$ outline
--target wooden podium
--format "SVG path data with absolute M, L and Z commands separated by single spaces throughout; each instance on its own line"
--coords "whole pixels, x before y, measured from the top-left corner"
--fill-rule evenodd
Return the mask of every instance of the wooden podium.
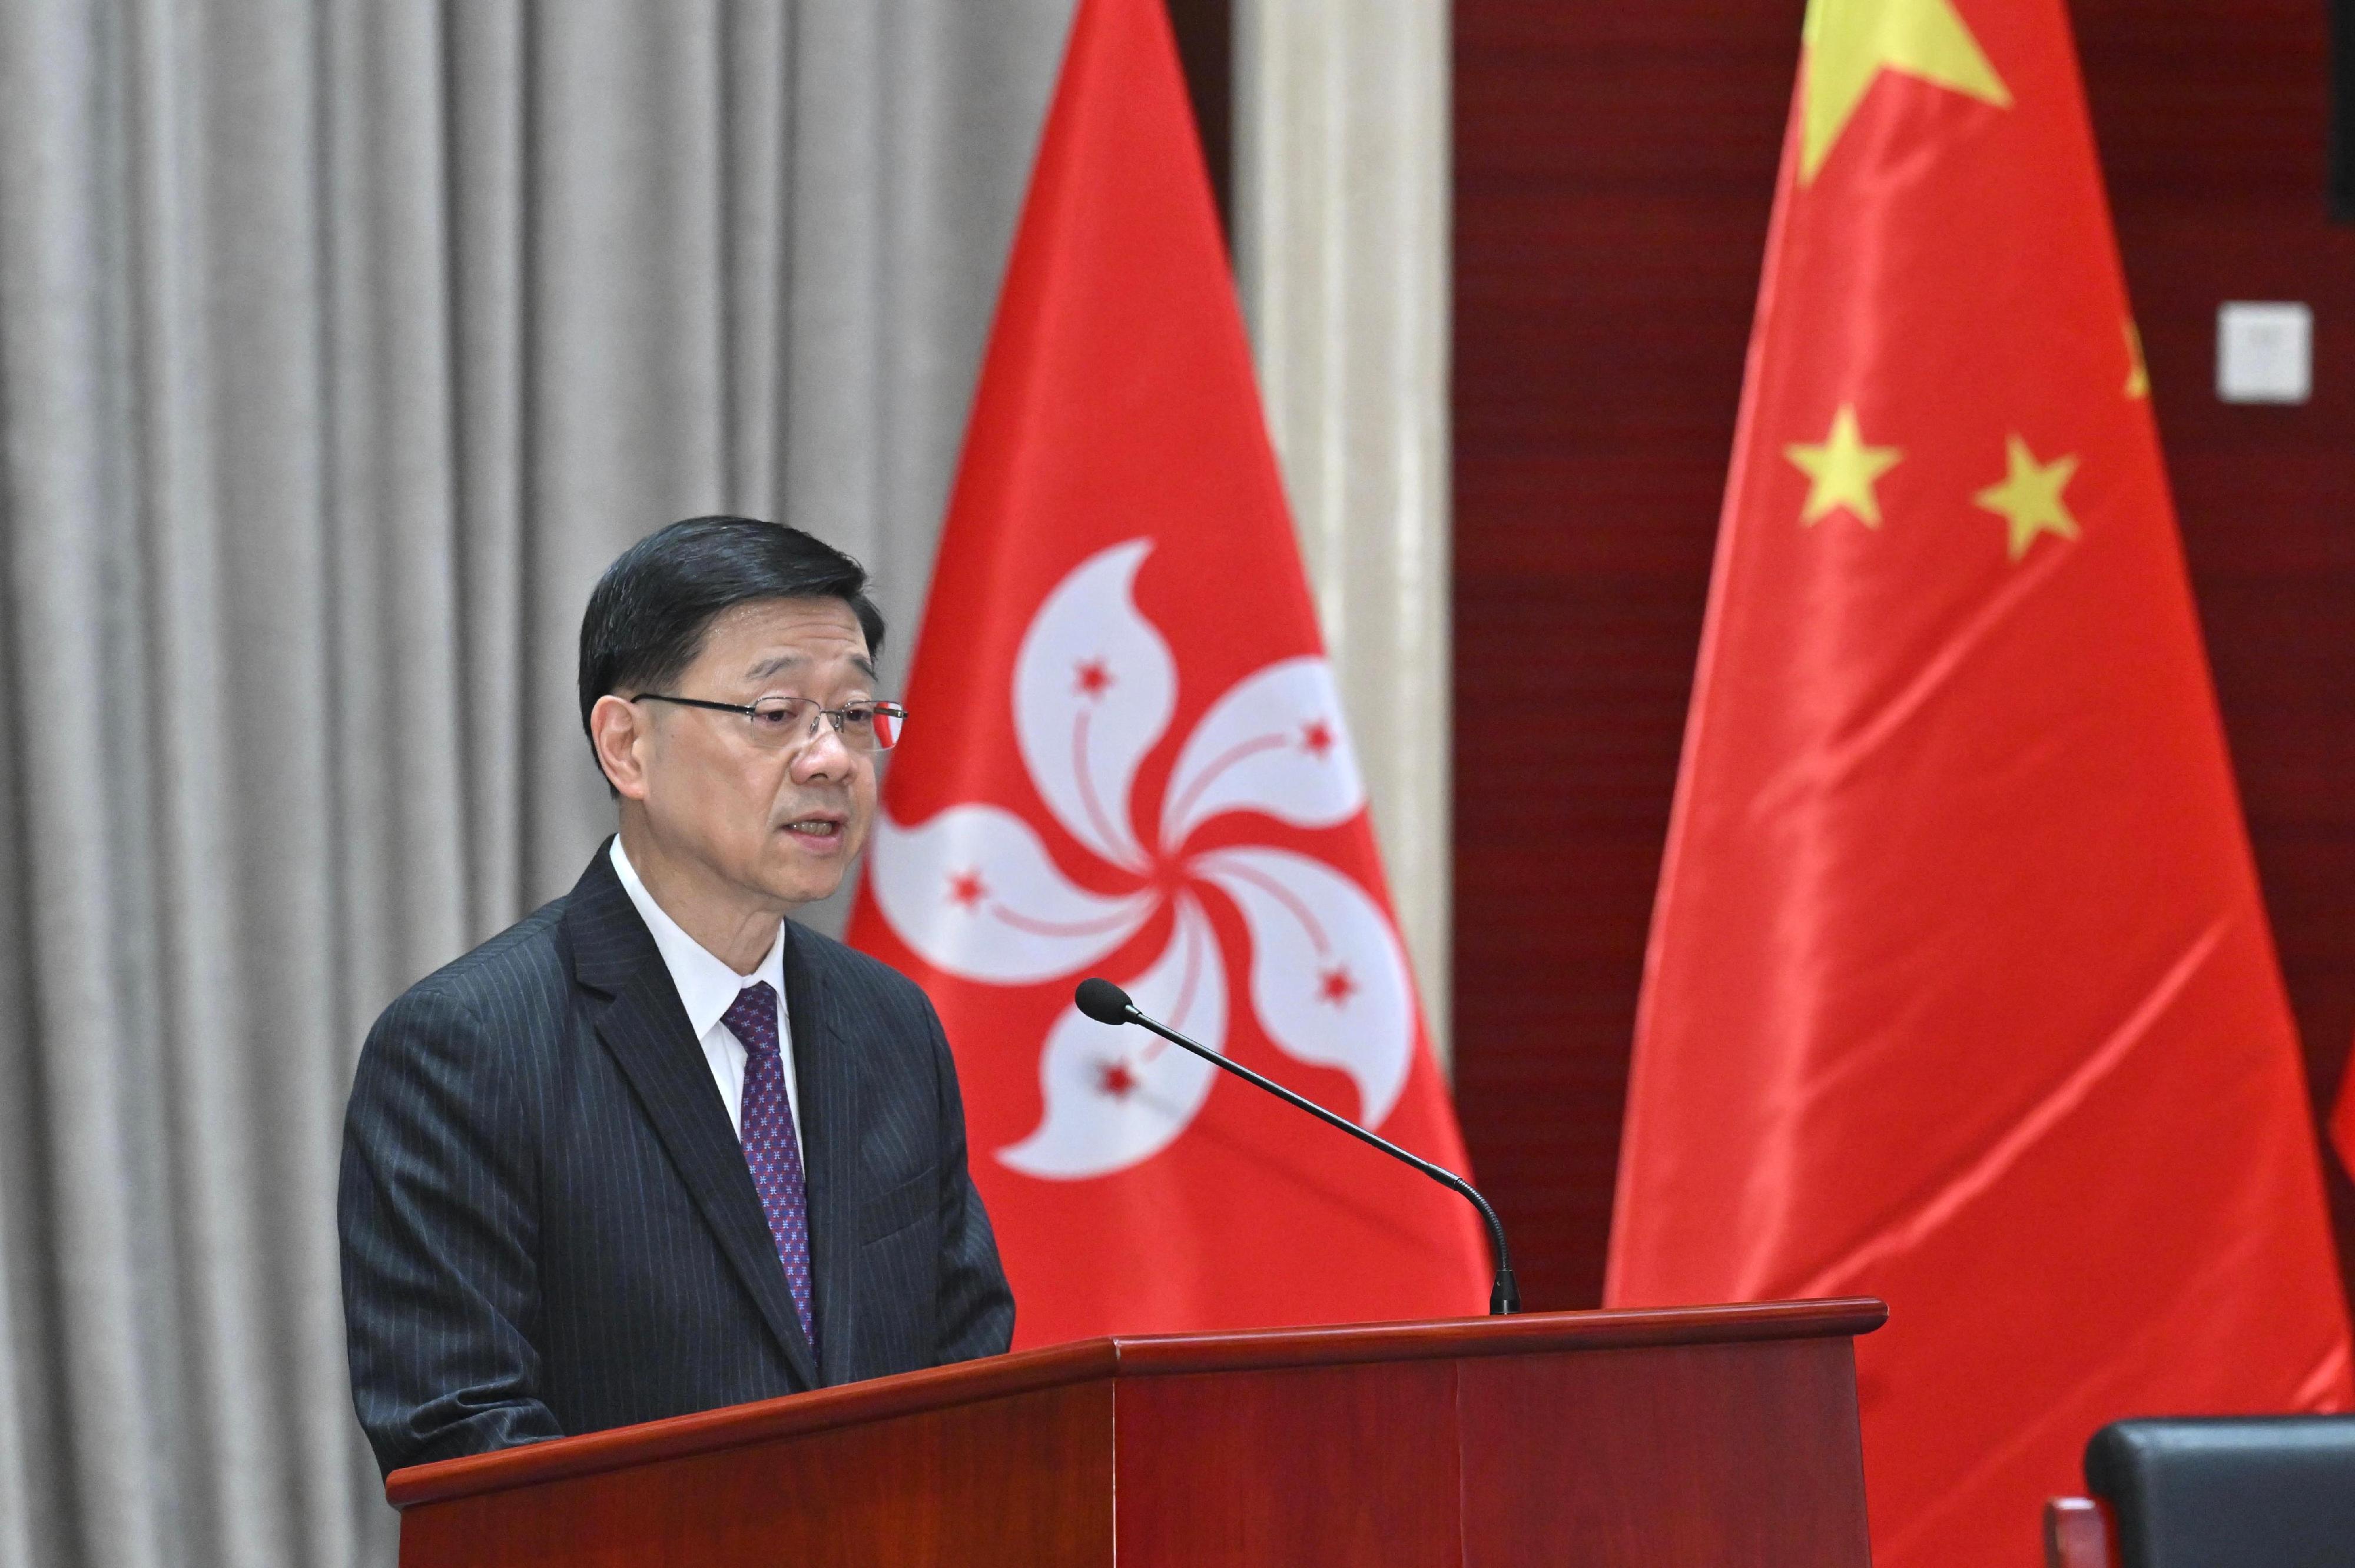
M 1112 1564 L 1593 1564 L 1868 1568 L 1869 1553 L 1851 1339 L 1884 1321 L 1881 1302 L 1849 1299 L 1657 1310 L 1573 1313 L 1243 1333 L 1099 1339 L 406 1469 L 389 1478 L 388 1497 L 402 1511 L 402 1568 L 562 1565 Z

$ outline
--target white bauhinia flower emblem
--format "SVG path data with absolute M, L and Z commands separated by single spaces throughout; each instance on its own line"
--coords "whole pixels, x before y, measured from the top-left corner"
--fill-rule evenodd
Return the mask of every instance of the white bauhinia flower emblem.
M 1132 938 L 1167 905 L 1174 906 L 1168 945 L 1144 972 L 1123 982 L 1140 1007 L 1214 1050 L 1224 1050 L 1231 998 L 1221 944 L 1201 902 L 1207 890 L 1231 901 L 1249 935 L 1249 1003 L 1267 1040 L 1296 1059 L 1345 1072 L 1356 1085 L 1361 1121 L 1379 1126 L 1402 1092 L 1413 1049 L 1415 1008 L 1404 955 L 1390 916 L 1355 879 L 1325 861 L 1276 846 L 1243 845 L 1193 852 L 1188 842 L 1208 821 L 1246 811 L 1306 829 L 1334 827 L 1358 815 L 1365 800 L 1327 662 L 1313 655 L 1275 661 L 1240 681 L 1209 709 L 1179 750 L 1153 834 L 1140 836 L 1132 786 L 1176 710 L 1177 669 L 1167 642 L 1135 608 L 1131 588 L 1152 544 L 1141 538 L 1102 551 L 1071 571 L 1042 603 L 1017 653 L 1013 704 L 1019 752 L 1039 795 L 1060 825 L 1101 862 L 1099 885 L 1135 883 L 1134 891 L 1108 895 L 1073 884 L 1020 815 L 988 804 L 958 804 L 911 828 L 882 818 L 871 852 L 871 884 L 881 915 L 923 960 L 955 977 L 1011 987 L 1079 977 Z M 1030 1176 L 1071 1180 L 1103 1175 L 1147 1159 L 1182 1133 L 1206 1101 L 1216 1069 L 1188 1053 L 1092 1022 L 1070 1007 L 1049 1032 L 1040 1061 L 1045 1116 L 1036 1130 L 996 1157 Z

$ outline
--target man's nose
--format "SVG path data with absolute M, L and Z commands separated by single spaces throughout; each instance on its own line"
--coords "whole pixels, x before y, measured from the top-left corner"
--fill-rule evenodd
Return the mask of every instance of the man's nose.
M 823 713 L 812 716 L 815 730 L 803 740 L 792 758 L 791 774 L 798 782 L 845 779 L 856 765 L 855 758 L 833 720 Z

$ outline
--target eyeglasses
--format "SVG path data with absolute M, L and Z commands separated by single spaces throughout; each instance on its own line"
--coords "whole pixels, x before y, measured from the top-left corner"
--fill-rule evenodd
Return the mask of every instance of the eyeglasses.
M 808 698 L 772 695 L 751 705 L 736 705 L 662 694 L 640 693 L 631 700 L 662 702 L 677 705 L 741 715 L 748 719 L 755 742 L 767 748 L 782 750 L 817 735 L 819 719 L 829 720 L 848 749 L 868 752 L 888 750 L 898 742 L 908 716 L 905 708 L 892 702 L 860 702 L 829 709 Z

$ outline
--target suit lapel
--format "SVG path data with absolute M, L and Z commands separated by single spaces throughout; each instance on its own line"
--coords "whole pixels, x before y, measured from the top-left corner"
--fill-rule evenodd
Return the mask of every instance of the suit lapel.
M 823 1365 L 834 1382 L 851 1364 L 857 1312 L 854 1292 L 859 1171 L 858 1062 L 839 1033 L 820 964 L 813 961 L 815 944 L 787 922 L 784 976 L 801 1104 L 795 1107 L 804 1156 L 812 1255 L 814 1313 Z
M 803 1331 L 742 1152 L 698 1042 L 693 1038 L 677 991 L 653 940 L 602 849 L 569 899 L 564 921 L 574 949 L 576 978 L 583 987 L 611 999 L 593 1011 L 596 1032 L 626 1076 L 719 1248 L 744 1283 L 802 1387 L 818 1387 L 817 1367 Z

